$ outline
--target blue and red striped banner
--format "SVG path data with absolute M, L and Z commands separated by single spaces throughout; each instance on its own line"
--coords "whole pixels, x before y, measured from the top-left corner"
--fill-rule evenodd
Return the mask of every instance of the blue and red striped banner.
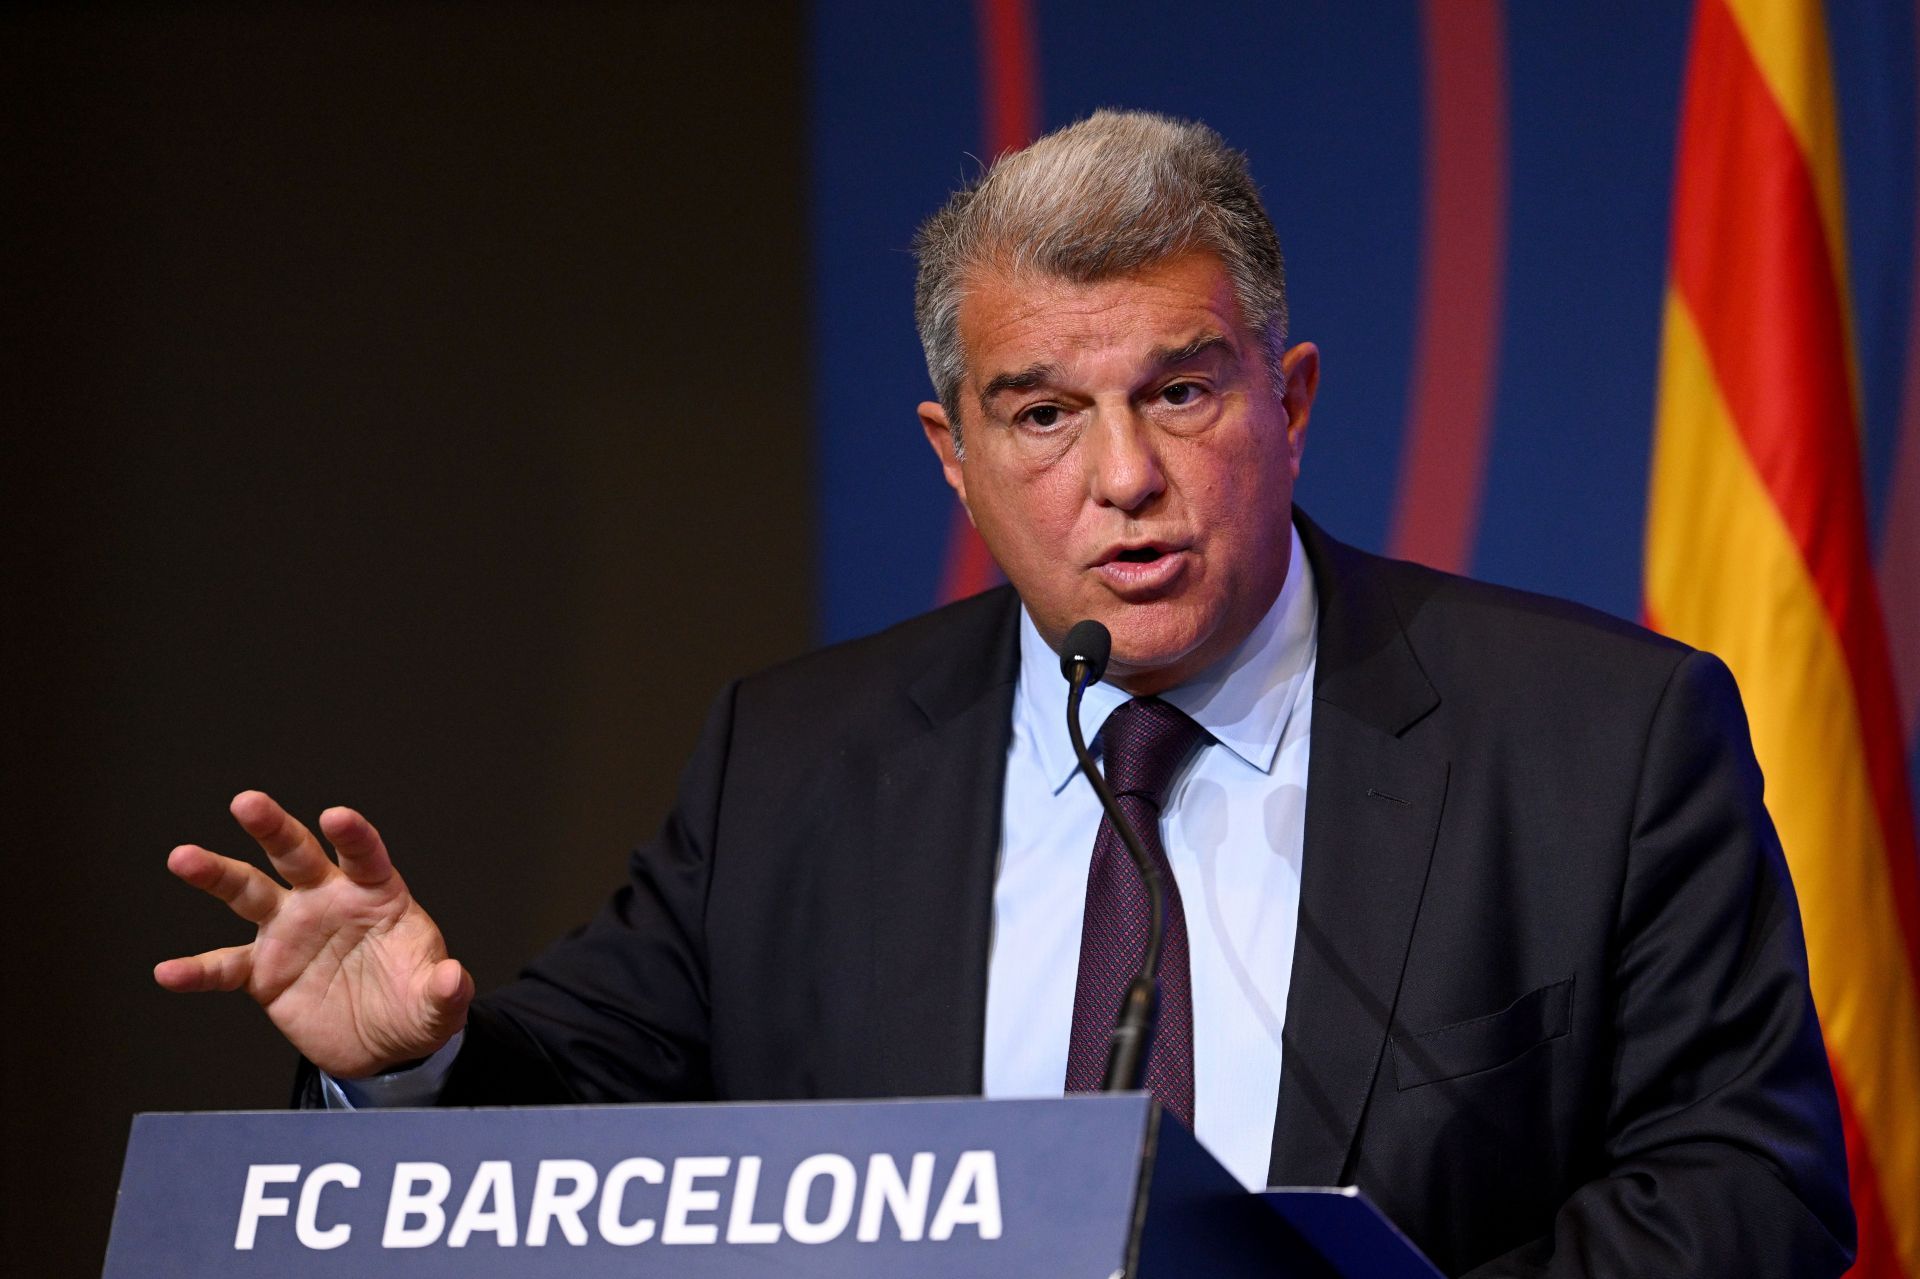
M 1911 802 L 1920 768 L 1920 479 L 1920 49 L 1912 3 L 1702 0 L 1697 23 L 1686 6 L 1512 5 L 1493 0 L 1189 6 L 1171 31 L 1164 10 L 1108 0 L 979 0 L 970 8 L 823 0 L 814 7 L 815 316 L 822 639 L 861 633 L 997 579 L 926 454 L 912 407 L 930 393 L 911 328 L 912 229 L 999 150 L 1107 104 L 1202 118 L 1249 152 L 1288 255 L 1294 333 L 1321 346 L 1324 374 L 1298 500 L 1332 531 L 1358 543 L 1653 621 L 1724 652 L 1740 677 L 1808 923 L 1816 989 L 1846 1096 L 1866 1241 L 1860 1274 L 1920 1275 L 1915 1101 L 1920 1071 L 1896 1051 L 1920 975 Z M 1818 786 L 1790 785 L 1820 768 L 1838 775 Z

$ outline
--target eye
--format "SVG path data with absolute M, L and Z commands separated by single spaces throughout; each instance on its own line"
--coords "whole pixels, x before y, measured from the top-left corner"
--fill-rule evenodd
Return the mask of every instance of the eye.
M 1058 424 L 1062 414 L 1060 407 L 1052 404 L 1039 404 L 1021 413 L 1019 420 L 1035 427 L 1045 429 L 1053 427 Z
M 1202 393 L 1202 388 L 1192 382 L 1175 382 L 1163 388 L 1161 395 L 1166 402 L 1176 407 L 1186 406 L 1196 401 Z

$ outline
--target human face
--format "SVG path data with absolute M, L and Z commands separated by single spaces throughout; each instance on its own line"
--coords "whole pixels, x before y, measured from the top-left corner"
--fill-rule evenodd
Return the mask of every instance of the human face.
M 1057 650 L 1070 626 L 1088 617 L 1106 624 L 1114 639 L 1107 679 L 1137 695 L 1159 692 L 1190 679 L 1235 648 L 1264 616 L 1284 582 L 1290 555 L 1290 506 L 1318 375 L 1317 349 L 1302 343 L 1285 352 L 1281 388 L 1271 386 L 1261 340 L 1243 321 L 1226 270 L 1212 252 L 1191 252 L 1123 278 L 1084 284 L 1043 276 L 993 274 L 972 279 L 957 319 L 968 372 L 958 395 L 966 456 L 956 456 L 948 417 L 937 403 L 920 404 L 918 413 L 948 481 L 1046 639 Z

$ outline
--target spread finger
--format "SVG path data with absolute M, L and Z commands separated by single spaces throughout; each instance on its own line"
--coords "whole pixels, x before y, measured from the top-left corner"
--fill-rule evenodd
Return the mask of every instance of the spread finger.
M 322 813 L 319 824 L 338 854 L 340 869 L 354 882 L 369 886 L 380 885 L 393 875 L 393 867 L 383 841 L 373 825 L 356 811 L 345 807 L 334 807 Z
M 216 854 L 193 844 L 175 848 L 168 861 L 169 869 L 183 881 L 222 900 L 236 914 L 250 923 L 259 924 L 269 918 L 278 907 L 286 891 L 255 866 Z
M 251 973 L 252 946 L 243 945 L 212 950 L 192 956 L 163 961 L 154 968 L 154 976 L 157 983 L 168 990 L 183 993 L 203 991 L 231 991 L 244 986 Z
M 229 806 L 233 816 L 256 841 L 288 884 L 296 888 L 312 887 L 327 880 L 336 870 L 319 842 L 308 828 L 293 818 L 270 797 L 259 791 L 248 791 L 236 796 Z

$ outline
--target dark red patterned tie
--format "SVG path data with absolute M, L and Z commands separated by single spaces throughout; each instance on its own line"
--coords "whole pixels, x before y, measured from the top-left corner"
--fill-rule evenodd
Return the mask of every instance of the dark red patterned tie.
M 1105 775 L 1119 805 L 1159 869 L 1166 891 L 1166 918 L 1159 974 L 1160 1001 L 1157 1028 L 1148 1063 L 1147 1089 L 1190 1129 L 1194 1121 L 1193 1031 L 1189 947 L 1181 900 L 1160 834 L 1160 815 L 1167 788 L 1206 734 L 1193 720 L 1172 705 L 1150 697 L 1134 699 L 1112 712 L 1100 733 Z M 1094 1091 L 1101 1087 L 1111 1033 L 1124 991 L 1137 974 L 1148 938 L 1150 915 L 1148 896 L 1122 840 L 1109 821 L 1103 818 L 1096 838 L 1089 875 L 1065 1090 Z

